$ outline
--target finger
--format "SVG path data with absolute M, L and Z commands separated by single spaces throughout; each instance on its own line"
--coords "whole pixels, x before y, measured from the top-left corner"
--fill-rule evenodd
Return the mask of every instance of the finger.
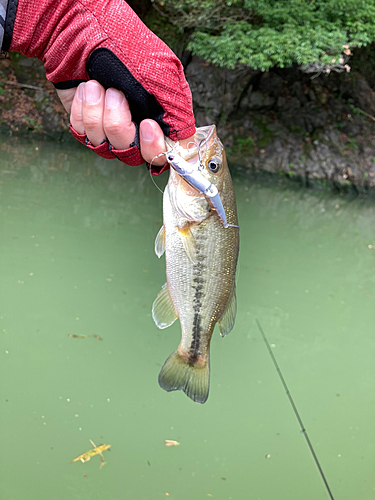
M 85 132 L 83 121 L 82 112 L 83 86 L 84 88 L 85 83 L 81 83 L 77 88 L 73 99 L 71 107 L 70 122 L 73 127 L 79 134 L 83 135 Z
M 179 141 L 179 145 L 186 149 L 189 149 L 189 145 L 190 147 L 195 144 L 194 137 L 194 135 L 193 135 L 186 139 L 184 139 Z
M 166 151 L 164 136 L 163 132 L 158 124 L 154 120 L 146 119 L 141 122 L 140 127 L 140 144 L 141 154 L 145 161 L 153 164 L 154 165 L 160 166 L 164 164 L 166 160 L 164 155 L 158 158 L 155 158 L 160 154 Z
M 95 146 L 97 146 L 103 142 L 106 137 L 103 126 L 104 104 L 105 92 L 103 87 L 99 83 L 94 80 L 87 81 L 83 88 L 82 115 L 83 123 L 85 132 L 90 142 Z
M 123 93 L 113 88 L 109 88 L 105 94 L 105 100 L 103 124 L 105 134 L 109 141 L 115 149 L 120 150 L 128 149 L 130 145 L 135 139 L 135 126 L 132 120 L 128 102 Z
M 73 87 L 75 88 L 67 89 L 56 89 L 57 94 L 61 102 L 65 109 L 68 113 L 71 113 L 71 108 L 73 99 L 75 95 L 77 88 L 78 87 Z

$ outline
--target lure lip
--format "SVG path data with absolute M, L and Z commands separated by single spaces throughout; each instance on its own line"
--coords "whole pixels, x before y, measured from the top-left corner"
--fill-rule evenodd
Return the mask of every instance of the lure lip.
M 216 186 L 209 181 L 201 172 L 203 165 L 198 161 L 190 163 L 188 162 L 178 153 L 172 147 L 166 154 L 166 158 L 168 162 L 180 176 L 184 178 L 189 184 L 207 197 L 210 204 L 216 211 L 225 228 L 232 227 L 239 227 L 235 225 L 228 224 L 224 207 L 219 193 Z

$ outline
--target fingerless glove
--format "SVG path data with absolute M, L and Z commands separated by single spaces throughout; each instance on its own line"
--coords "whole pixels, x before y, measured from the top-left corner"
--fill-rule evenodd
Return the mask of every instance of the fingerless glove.
M 95 79 L 106 88 L 113 87 L 122 91 L 129 103 L 133 121 L 138 124 L 145 118 L 154 119 L 161 127 L 165 135 L 175 141 L 191 137 L 195 132 L 191 93 L 181 63 L 172 51 L 154 34 L 145 26 L 124 0 L 8 0 L 8 4 L 3 45 L 2 50 L 17 51 L 29 57 L 36 57 L 43 62 L 48 79 L 59 89 L 75 88 L 80 82 Z M 134 145 L 125 151 L 113 151 L 115 157 L 120 157 L 123 162 L 135 165 L 143 162 L 138 146 Z M 100 145 L 97 152 L 102 156 L 108 157 L 109 150 Z

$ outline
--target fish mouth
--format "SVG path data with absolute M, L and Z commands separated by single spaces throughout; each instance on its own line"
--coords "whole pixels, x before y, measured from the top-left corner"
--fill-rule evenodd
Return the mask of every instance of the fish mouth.
M 206 196 L 209 203 L 216 211 L 219 217 L 223 223 L 224 227 L 228 227 L 226 215 L 217 187 L 213 184 L 201 172 L 201 163 L 199 162 L 189 163 L 185 160 L 177 153 L 172 150 L 166 154 L 167 161 L 171 166 L 185 181 L 199 192 Z
M 186 149 L 181 147 L 176 143 L 168 138 L 165 138 L 165 142 L 168 149 L 169 150 L 173 149 L 176 152 L 186 161 L 193 164 L 199 162 L 202 156 L 202 149 L 205 153 L 209 149 L 216 138 L 218 139 L 216 133 L 216 125 L 211 125 L 197 128 L 193 140 L 188 144 Z
M 228 223 L 224 207 L 219 193 L 216 186 L 209 181 L 202 173 L 204 166 L 202 162 L 202 149 L 205 148 L 205 153 L 209 150 L 213 142 L 217 140 L 222 148 L 222 146 L 216 134 L 216 125 L 201 127 L 197 129 L 191 147 L 183 148 L 169 139 L 165 139 L 166 145 L 169 149 L 166 154 L 166 158 L 171 167 L 194 188 L 205 196 L 211 206 L 217 213 L 225 228 L 232 227 L 239 227 Z

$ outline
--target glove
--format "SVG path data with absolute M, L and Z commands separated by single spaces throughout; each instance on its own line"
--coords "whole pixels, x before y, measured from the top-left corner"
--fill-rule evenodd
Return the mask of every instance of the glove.
M 37 57 L 44 63 L 47 78 L 59 89 L 75 88 L 80 82 L 95 78 L 105 89 L 112 87 L 122 91 L 129 103 L 132 118 L 137 126 L 144 118 L 151 118 L 159 124 L 165 135 L 175 141 L 188 138 L 195 133 L 195 126 L 190 89 L 186 81 L 181 63 L 172 51 L 144 25 L 124 0 L 36 0 L 17 0 L 9 0 L 3 46 L 3 50 L 17 51 L 29 57 Z M 86 137 L 78 134 L 72 129 L 73 135 L 100 155 L 107 158 L 116 157 L 125 163 L 135 166 L 143 163 L 138 144 L 134 142 L 124 151 L 113 150 L 107 142 L 95 147 L 87 143 Z

